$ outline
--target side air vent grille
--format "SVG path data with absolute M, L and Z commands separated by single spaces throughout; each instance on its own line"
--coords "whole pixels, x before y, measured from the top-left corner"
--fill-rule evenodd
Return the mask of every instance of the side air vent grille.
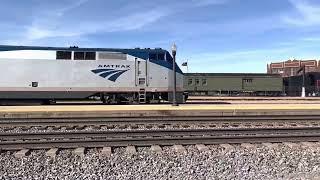
M 101 51 L 98 55 L 98 58 L 101 60 L 106 60 L 110 59 L 119 60 L 127 60 L 127 56 L 126 54 L 118 53 L 102 52 Z

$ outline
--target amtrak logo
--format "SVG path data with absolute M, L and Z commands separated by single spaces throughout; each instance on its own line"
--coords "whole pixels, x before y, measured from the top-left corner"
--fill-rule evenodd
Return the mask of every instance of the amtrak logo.
M 122 74 L 129 70 L 129 69 L 122 70 L 104 68 L 99 68 L 101 69 L 97 69 L 91 70 L 92 72 L 100 76 L 101 77 L 106 78 L 111 81 L 115 82 Z

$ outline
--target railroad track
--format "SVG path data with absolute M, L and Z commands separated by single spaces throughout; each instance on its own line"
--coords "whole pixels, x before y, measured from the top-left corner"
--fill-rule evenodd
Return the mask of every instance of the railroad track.
M 34 149 L 51 148 L 55 147 L 60 148 L 91 147 L 118 146 L 136 145 L 141 146 L 156 145 L 191 144 L 241 143 L 298 141 L 320 141 L 320 116 L 309 115 L 293 116 L 232 116 L 214 117 L 210 116 L 176 117 L 148 117 L 94 118 L 40 119 L 4 119 L 0 120 L 0 149 Z M 15 130 L 16 127 L 24 127 L 17 132 Z M 36 127 L 40 129 L 28 131 L 32 127 Z M 86 127 L 94 127 L 88 130 L 84 130 Z
M 161 145 L 169 145 L 180 144 L 184 145 L 197 144 L 240 143 L 277 142 L 292 141 L 292 142 L 305 141 L 320 141 L 320 127 L 297 127 L 295 128 L 264 128 L 266 129 L 252 128 L 222 129 L 211 130 L 209 129 L 187 129 L 165 130 L 125 130 L 101 132 L 97 131 L 87 132 L 53 132 L 31 133 L 0 133 L 0 149 L 8 150 L 21 149 L 25 148 L 28 149 L 64 148 L 89 147 L 122 146 L 134 145 L 138 146 Z
M 120 130 L 131 129 L 135 130 L 144 129 L 154 130 L 161 129 L 207 129 L 216 130 L 230 128 L 230 129 L 241 128 L 258 128 L 262 129 L 267 128 L 278 128 L 289 127 L 293 128 L 298 127 L 320 127 L 320 116 L 243 116 L 217 117 L 195 116 L 193 117 L 143 117 L 99 118 L 80 118 L 58 119 L 4 119 L 0 120 L 0 132 L 12 132 L 17 131 L 21 132 L 36 131 L 81 131 L 94 130 L 99 131 Z
M 320 115 L 301 115 L 299 116 L 295 115 L 291 116 L 285 115 L 266 116 L 260 115 L 262 116 L 198 116 L 186 117 L 182 116 L 162 117 L 150 117 L 146 116 L 142 117 L 121 117 L 117 118 L 113 117 L 97 118 L 64 118 L 54 119 L 50 118 L 46 119 L 35 118 L 27 119 L 0 119 L 0 127 L 18 127 L 47 126 L 99 126 L 116 124 L 118 125 L 122 124 L 126 125 L 135 124 L 198 124 L 221 123 L 227 124 L 238 123 L 250 123 L 254 122 L 261 123 L 273 123 L 277 122 L 290 123 L 311 123 L 316 124 L 320 123 Z

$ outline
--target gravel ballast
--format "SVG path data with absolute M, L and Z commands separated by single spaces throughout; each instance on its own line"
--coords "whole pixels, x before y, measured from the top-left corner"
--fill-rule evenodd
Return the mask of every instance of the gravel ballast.
M 203 152 L 199 152 L 195 146 L 186 146 L 187 152 L 183 153 L 177 153 L 170 147 L 164 147 L 161 154 L 151 152 L 149 148 L 137 148 L 137 153 L 133 155 L 125 154 L 125 148 L 114 148 L 111 157 L 103 156 L 100 152 L 101 149 L 88 149 L 84 157 L 79 157 L 73 154 L 73 150 L 63 150 L 54 158 L 47 157 L 44 150 L 32 151 L 30 155 L 22 158 L 14 158 L 14 151 L 6 151 L 1 153 L 0 158 L 0 179 L 156 179 L 154 180 L 163 179 L 312 179 L 320 177 L 320 149 L 316 148 L 296 147 L 292 148 L 285 145 L 281 144 L 275 149 L 270 149 L 258 143 L 254 148 L 247 149 L 239 145 L 233 145 L 235 149 L 229 150 L 224 150 L 220 145 L 213 145 L 209 146 L 209 151 Z

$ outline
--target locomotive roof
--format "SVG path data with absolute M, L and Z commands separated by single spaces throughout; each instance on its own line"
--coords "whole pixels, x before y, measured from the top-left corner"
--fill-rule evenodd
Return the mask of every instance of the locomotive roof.
M 35 46 L 20 46 L 4 45 L 0 45 L 0 51 L 7 51 L 26 50 L 42 50 L 61 51 L 79 51 L 83 52 L 91 51 L 89 52 L 96 51 L 114 52 L 118 52 L 131 55 L 137 57 L 144 59 L 146 59 L 149 57 L 149 53 L 168 53 L 169 55 L 169 52 L 163 49 L 159 48 L 152 49 L 148 48 L 143 49 L 141 48 L 124 49 L 118 48 L 80 48 L 75 46 L 67 47 L 55 47 Z M 171 55 L 170 58 L 172 58 Z
M 219 76 L 225 76 L 246 77 L 252 76 L 253 77 L 281 77 L 281 75 L 277 74 L 258 73 L 186 73 L 183 75 L 188 76 L 212 76 L 210 77 Z

